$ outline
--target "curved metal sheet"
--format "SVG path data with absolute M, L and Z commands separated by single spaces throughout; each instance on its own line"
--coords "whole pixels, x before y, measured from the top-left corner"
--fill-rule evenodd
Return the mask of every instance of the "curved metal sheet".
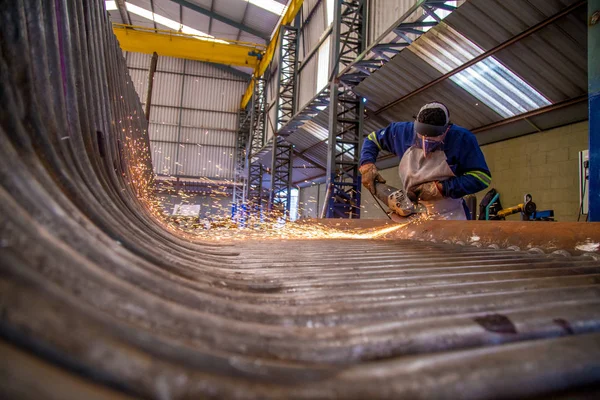
M 100 1 L 89 2 L 24 0 L 0 13 L 0 80 L 0 304 L 0 389 L 2 397 L 97 398 L 131 397 L 188 399 L 203 398 L 517 398 L 569 394 L 598 383 L 600 376 L 600 265 L 595 235 L 589 233 L 588 256 L 543 253 L 546 248 L 514 251 L 470 245 L 488 239 L 451 239 L 458 231 L 425 224 L 408 239 L 254 239 L 243 241 L 205 241 L 172 232 L 156 218 L 148 191 L 152 180 L 148 137 L 142 109 Z M 518 235 L 555 238 L 549 231 L 566 225 L 549 224 L 536 231 L 525 226 Z M 352 221 L 344 228 L 369 232 L 386 227 L 374 222 Z M 491 224 L 486 234 L 500 240 L 512 231 L 499 234 Z M 469 228 L 459 224 L 460 235 L 469 235 Z

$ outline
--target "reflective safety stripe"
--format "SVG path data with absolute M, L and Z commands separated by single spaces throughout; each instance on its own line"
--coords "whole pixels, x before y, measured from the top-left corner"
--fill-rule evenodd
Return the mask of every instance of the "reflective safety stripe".
M 376 133 L 374 132 L 373 132 L 369 134 L 367 138 L 368 139 L 375 143 L 378 146 L 379 150 L 382 150 L 382 148 L 377 139 Z
M 485 173 L 484 173 L 480 171 L 471 171 L 466 173 L 466 175 L 469 175 L 474 177 L 486 185 L 486 187 L 490 185 L 491 181 L 491 177 Z

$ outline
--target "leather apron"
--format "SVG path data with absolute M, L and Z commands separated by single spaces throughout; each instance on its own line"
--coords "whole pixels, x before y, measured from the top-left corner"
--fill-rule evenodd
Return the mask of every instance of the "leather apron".
M 420 184 L 433 181 L 443 181 L 455 176 L 448 164 L 446 158 L 446 153 L 442 150 L 438 150 L 428 154 L 426 158 L 424 151 L 420 148 L 413 146 L 406 151 L 399 164 L 399 174 L 404 186 L 405 191 Z M 436 201 L 419 201 L 419 203 L 426 207 L 428 215 L 434 219 L 443 220 L 467 220 L 463 205 L 463 199 L 444 198 Z

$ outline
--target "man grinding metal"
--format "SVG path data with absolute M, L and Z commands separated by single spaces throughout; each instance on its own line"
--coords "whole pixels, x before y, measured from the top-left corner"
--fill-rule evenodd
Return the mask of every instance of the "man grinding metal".
M 433 102 L 424 105 L 420 110 L 415 122 L 396 122 L 383 129 L 373 132 L 365 139 L 361 153 L 360 168 L 362 184 L 374 195 L 376 183 L 386 183 L 374 165 L 380 150 L 388 151 L 400 157 L 399 174 L 405 191 L 411 199 L 426 207 L 428 215 L 435 219 L 452 220 L 466 220 L 469 213 L 462 197 L 482 190 L 488 187 L 491 181 L 491 175 L 482 152 L 474 136 L 468 129 L 450 123 L 448 107 L 438 102 Z

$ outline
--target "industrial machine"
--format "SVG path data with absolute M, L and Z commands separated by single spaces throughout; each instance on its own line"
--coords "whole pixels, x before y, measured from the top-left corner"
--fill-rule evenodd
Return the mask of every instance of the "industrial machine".
M 578 222 L 582 216 L 585 215 L 587 220 L 589 200 L 588 197 L 589 166 L 589 150 L 584 150 L 579 153 L 579 203 L 580 205 L 578 215 Z
M 554 221 L 554 210 L 549 210 L 537 211 L 537 205 L 533 202 L 531 194 L 525 194 L 523 203 L 507 208 L 502 208 L 499 198 L 501 195 L 492 189 L 483 200 L 480 206 L 481 213 L 479 219 L 482 220 L 503 220 L 508 216 L 519 213 L 521 213 L 521 219 L 524 221 Z M 490 195 L 492 195 L 491 200 L 488 201 Z

